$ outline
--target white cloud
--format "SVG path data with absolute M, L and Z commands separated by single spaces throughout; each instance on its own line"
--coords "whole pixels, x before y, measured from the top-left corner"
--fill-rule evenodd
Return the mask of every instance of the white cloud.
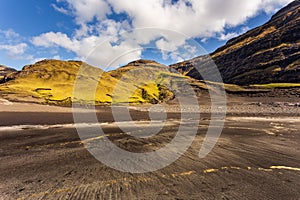
M 270 12 L 271 8 L 274 9 L 279 7 L 291 1 L 292 0 L 283 0 L 279 1 L 271 0 L 225 0 L 227 1 L 219 0 L 195 0 L 187 1 L 191 4 L 187 5 L 185 0 L 179 0 L 176 4 L 166 3 L 166 1 L 158 0 L 141 0 L 137 1 L 133 0 L 122 1 L 116 0 L 107 0 L 109 2 L 117 13 L 127 13 L 132 19 L 133 28 L 150 27 L 155 27 L 177 31 L 185 34 L 191 37 L 208 37 L 224 30 L 225 26 L 235 26 L 244 22 L 249 18 L 254 16 L 260 11 Z
M 93 63 L 101 66 L 105 66 L 117 57 L 126 52 L 131 52 L 132 49 L 136 49 L 135 52 L 122 57 L 117 63 L 121 63 L 127 60 L 139 58 L 141 55 L 141 48 L 150 42 L 154 42 L 157 48 L 164 49 L 163 54 L 165 58 L 171 52 L 170 56 L 178 59 L 179 48 L 188 44 L 186 38 L 182 35 L 186 35 L 190 38 L 198 38 L 203 39 L 211 37 L 217 37 L 221 40 L 227 40 L 240 34 L 235 32 L 225 33 L 225 27 L 233 27 L 243 24 L 248 19 L 263 11 L 267 13 L 272 13 L 292 0 L 201 0 L 179 0 L 175 3 L 170 0 L 122 0 L 56 0 L 60 6 L 52 6 L 58 11 L 64 13 L 72 13 L 76 22 L 80 27 L 75 31 L 72 37 L 60 32 L 49 32 L 36 37 L 32 41 L 34 45 L 48 47 L 59 46 L 69 50 L 75 52 L 79 58 L 84 58 L 89 56 Z M 129 16 L 121 21 L 117 21 L 109 16 L 113 13 L 120 14 L 125 14 Z M 98 46 L 98 53 L 94 53 L 91 57 L 90 52 Z M 146 29 L 142 31 L 136 28 L 144 28 L 147 27 L 154 27 L 158 29 Z M 63 8 L 61 3 L 67 3 L 68 6 Z M 137 30 L 123 34 L 120 33 L 130 30 Z M 161 31 L 159 29 L 175 31 Z
M 43 34 L 38 37 L 34 37 L 32 40 L 32 43 L 37 46 L 51 47 L 52 46 L 60 46 L 64 48 L 72 50 L 76 52 L 80 50 L 79 49 L 80 47 L 78 42 L 76 41 L 71 40 L 67 35 L 60 32 L 55 33 L 53 32 L 49 32 Z
M 9 30 L 0 30 L 0 34 L 5 36 L 6 39 L 11 39 L 18 38 L 20 35 L 13 30 L 11 29 L 7 29 Z
M 28 45 L 25 41 L 24 43 L 24 38 L 14 31 L 15 30 L 10 29 L 6 30 L 1 30 L 0 28 L 0 49 L 2 54 L 3 52 L 3 57 L 6 58 L 6 57 L 13 60 L 19 60 L 24 59 L 25 54 L 28 49 L 29 46 Z
M 276 12 L 280 8 L 284 5 L 285 5 L 293 1 L 294 0 L 263 0 L 262 3 L 263 10 L 267 13 L 271 14 Z
M 240 31 L 235 32 L 231 32 L 225 33 L 223 32 L 218 34 L 218 40 L 223 41 L 227 41 L 244 33 L 248 31 L 250 28 L 246 26 L 245 26 L 241 28 Z
M 136 59 L 140 58 L 141 54 L 141 49 L 140 51 L 139 46 L 134 43 L 122 42 L 118 45 L 114 45 L 110 43 L 116 40 L 107 36 L 107 34 L 103 34 L 102 36 L 90 36 L 80 39 L 75 39 L 77 38 L 70 39 L 66 34 L 49 32 L 41 35 L 32 39 L 32 43 L 37 46 L 49 47 L 58 46 L 62 47 L 68 50 L 75 52 L 79 58 L 97 66 L 106 66 L 116 59 L 117 57 L 122 56 L 118 60 L 123 64 Z M 125 52 L 129 52 L 128 55 L 123 55 Z M 130 52 L 134 49 L 138 50 L 135 52 Z M 118 62 L 114 65 L 118 67 Z
M 44 52 L 38 52 L 34 47 L 34 50 L 30 44 L 31 43 L 26 43 L 26 38 L 22 37 L 22 36 L 11 29 L 5 30 L 1 30 L 0 28 L 0 48 L 1 52 L 0 52 L 4 59 L 13 60 L 21 60 L 24 62 L 29 62 L 33 63 L 40 60 L 45 59 L 46 59 L 46 57 L 41 57 L 42 54 L 46 54 Z M 48 60 L 49 58 L 56 59 L 60 59 L 62 58 L 58 55 L 58 51 L 54 49 L 50 49 L 50 51 L 47 51 L 48 57 L 47 55 Z M 55 38 L 56 35 L 56 42 L 60 42 L 65 43 L 65 38 L 63 38 L 64 34 L 54 34 L 55 36 L 49 33 L 50 34 L 44 34 L 46 35 L 50 38 L 52 38 L 48 36 Z M 48 40 L 47 45 L 51 48 L 53 43 L 50 44 Z M 49 53 L 54 55 L 49 57 Z M 43 42 L 38 40 L 37 40 L 37 42 Z M 61 39 L 61 41 L 58 40 Z
M 68 15 L 69 13 L 70 12 L 66 9 L 62 7 L 60 7 L 55 4 L 51 4 L 52 7 L 57 11 L 64 14 Z
M 13 57 L 17 56 L 18 57 L 24 54 L 25 51 L 27 47 L 27 44 L 25 43 L 19 43 L 21 44 L 13 45 L 0 45 L 0 49 L 2 50 L 6 50 L 9 56 Z
M 56 55 L 51 58 L 47 57 L 48 58 L 44 57 L 35 57 L 32 55 L 30 55 L 26 57 L 26 61 L 27 60 L 31 63 L 35 63 L 42 60 L 47 59 L 52 59 L 59 60 L 62 58 L 58 55 Z
M 77 23 L 79 24 L 83 24 L 91 21 L 95 18 L 94 17 L 98 20 L 102 20 L 105 19 L 107 14 L 111 13 L 111 11 L 110 7 L 106 1 L 104 0 L 66 0 L 69 6 L 69 8 L 74 14 L 76 18 Z
M 219 39 L 219 40 L 224 41 L 226 41 L 235 37 L 239 35 L 238 34 L 237 32 L 230 32 L 228 33 L 224 34 L 226 33 L 221 33 Z

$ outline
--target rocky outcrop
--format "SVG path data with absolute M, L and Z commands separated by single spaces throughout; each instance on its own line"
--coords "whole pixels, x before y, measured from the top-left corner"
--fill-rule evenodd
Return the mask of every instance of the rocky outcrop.
M 8 75 L 17 71 L 18 70 L 16 70 L 12 68 L 7 67 L 2 65 L 0 65 L 0 83 L 3 82 L 4 82 L 4 77 Z
M 182 62 L 171 66 L 171 67 L 188 76 L 202 80 L 201 76 L 195 67 L 201 67 L 205 70 L 209 70 L 211 58 L 220 70 L 224 83 L 232 83 L 240 85 L 246 85 L 258 83 L 291 82 L 300 83 L 300 0 L 296 0 L 275 14 L 267 23 L 244 34 L 228 41 L 226 45 L 218 49 L 209 56 L 201 56 L 188 61 Z

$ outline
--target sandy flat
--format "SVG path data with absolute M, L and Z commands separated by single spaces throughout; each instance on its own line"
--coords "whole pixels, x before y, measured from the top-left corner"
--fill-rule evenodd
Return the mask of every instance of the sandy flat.
M 72 109 L 67 107 L 62 107 L 45 105 L 32 103 L 26 103 L 12 102 L 5 99 L 0 99 L 0 112 L 72 112 Z
M 230 105 L 229 110 L 222 133 L 216 145 L 210 154 L 204 158 L 199 158 L 199 151 L 205 137 L 210 118 L 209 114 L 201 114 L 200 122 L 196 136 L 193 143 L 186 153 L 169 166 L 150 173 L 135 174 L 117 171 L 95 159 L 85 147 L 89 145 L 97 145 L 97 141 L 104 140 L 104 135 L 81 139 L 75 128 L 72 109 L 68 108 L 26 103 L 18 103 L 1 100 L 0 108 L 0 199 L 129 199 L 296 199 L 300 199 L 300 147 L 300 120 L 297 106 L 273 106 L 268 102 L 262 105 L 251 102 L 244 105 L 236 103 Z M 181 117 L 180 110 L 176 105 L 167 107 L 167 116 L 170 121 L 158 133 L 149 138 L 132 137 L 132 132 L 125 132 L 119 127 L 130 128 L 131 124 L 124 121 L 114 124 L 114 118 L 109 107 L 97 107 L 97 119 L 101 124 L 107 138 L 119 147 L 130 152 L 138 153 L 155 151 L 167 145 L 177 133 Z M 148 125 L 150 106 L 131 107 L 131 118 L 140 125 L 144 126 Z M 89 118 L 87 112 L 82 115 L 85 120 L 78 124 L 81 129 L 88 130 L 95 125 Z M 121 116 L 125 113 L 114 113 Z

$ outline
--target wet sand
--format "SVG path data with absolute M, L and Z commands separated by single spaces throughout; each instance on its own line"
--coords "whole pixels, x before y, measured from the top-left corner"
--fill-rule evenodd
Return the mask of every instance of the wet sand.
M 213 150 L 207 157 L 200 159 L 198 153 L 205 136 L 209 122 L 209 114 L 201 115 L 201 120 L 196 138 L 188 151 L 175 162 L 165 168 L 149 173 L 136 174 L 121 172 L 110 168 L 96 160 L 84 147 L 87 141 L 81 141 L 76 130 L 72 125 L 73 121 L 71 110 L 60 110 L 60 112 L 47 112 L 36 109 L 32 112 L 27 112 L 17 110 L 1 112 L 0 117 L 1 122 L 0 135 L 0 199 L 300 199 L 300 131 L 300 119 L 296 109 L 288 113 L 289 108 L 299 109 L 295 106 L 291 107 L 287 106 L 282 108 L 274 107 L 274 111 L 262 115 L 254 112 L 248 115 L 242 111 L 238 113 L 233 112 L 228 114 L 222 134 Z M 97 111 L 99 122 L 110 122 L 103 125 L 103 129 L 111 141 L 123 149 L 134 152 L 150 152 L 166 145 L 177 131 L 178 126 L 174 125 L 167 126 L 157 135 L 148 139 L 135 139 L 125 134 L 115 125 L 109 108 L 103 107 Z M 131 116 L 136 120 L 148 120 L 147 107 L 140 107 L 131 111 Z M 173 112 L 168 114 L 168 118 L 175 122 L 180 120 L 180 114 L 173 108 Z M 259 109 L 265 105 L 248 103 L 254 105 Z M 7 129 L 14 125 L 19 126 L 14 129 Z

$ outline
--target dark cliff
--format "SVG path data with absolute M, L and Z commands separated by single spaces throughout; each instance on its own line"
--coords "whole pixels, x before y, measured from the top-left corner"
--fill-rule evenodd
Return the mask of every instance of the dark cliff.
M 210 54 L 210 58 L 203 56 L 198 57 L 191 60 L 172 65 L 171 67 L 188 76 L 202 80 L 201 76 L 195 68 L 195 66 L 206 68 L 210 67 L 208 60 L 212 59 L 219 69 L 225 83 L 232 83 L 242 85 L 246 85 L 258 83 L 270 83 L 279 82 L 300 83 L 300 0 L 296 0 L 279 11 L 267 23 L 227 42 L 227 44 Z

